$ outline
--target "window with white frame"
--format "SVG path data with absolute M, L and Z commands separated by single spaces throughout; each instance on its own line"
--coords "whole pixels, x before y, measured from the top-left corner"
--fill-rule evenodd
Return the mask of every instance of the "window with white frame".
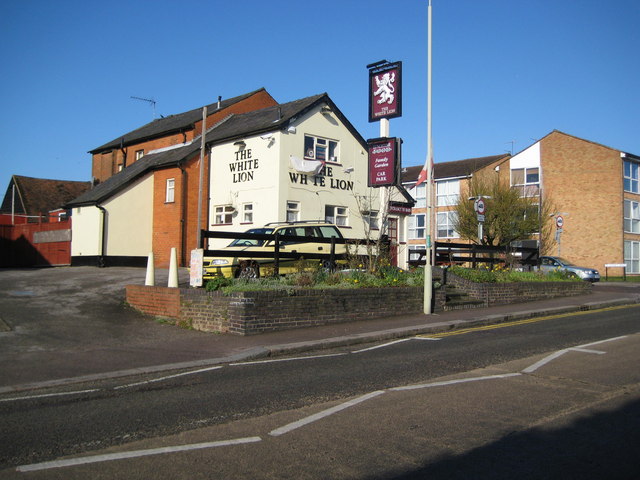
M 144 155 L 144 149 L 135 151 L 135 159 L 136 161 L 143 157 Z
M 364 221 L 368 226 L 372 230 L 379 230 L 379 221 L 378 223 L 379 215 L 379 211 L 365 211 L 361 213 Z
M 436 196 L 437 206 L 453 206 L 458 204 L 460 189 L 460 184 L 459 180 L 444 180 L 436 182 Z
M 232 205 L 222 205 L 218 206 L 215 206 L 214 224 L 222 225 L 223 224 L 232 224 L 232 220 L 233 214 L 235 210 Z
M 408 219 L 408 233 L 409 239 L 425 239 L 425 214 L 412 214 Z
M 624 160 L 624 190 L 628 192 L 635 193 L 640 193 L 640 163 Z
M 309 135 L 304 135 L 304 158 L 306 159 L 324 161 L 339 163 L 339 145 L 338 141 L 328 139 Z
M 415 208 L 422 208 L 426 207 L 426 183 L 423 183 L 413 188 L 410 192 L 412 196 L 416 201 Z
M 286 222 L 292 222 L 299 221 L 300 217 L 300 203 L 296 201 L 287 201 L 286 208 Z
M 457 219 L 457 212 L 453 211 L 448 211 L 444 212 L 437 212 L 437 238 L 458 238 L 459 236 L 455 230 L 454 226 Z
M 634 201 L 628 200 L 624 200 L 624 231 L 628 233 L 640 233 L 640 203 Z
M 327 205 L 325 208 L 325 221 L 332 223 L 339 226 L 348 226 L 348 211 L 347 207 Z
M 245 223 L 253 223 L 253 204 L 251 203 L 246 203 L 242 205 L 242 222 Z
M 511 183 L 512 187 L 520 191 L 520 195 L 524 197 L 530 197 L 539 195 L 540 181 L 539 167 L 535 167 L 531 168 L 511 169 Z
M 175 180 L 174 178 L 170 178 L 166 180 L 166 190 L 165 203 L 173 203 L 175 200 Z
M 640 242 L 636 241 L 624 241 L 624 261 L 627 266 L 627 273 L 636 274 L 640 273 Z

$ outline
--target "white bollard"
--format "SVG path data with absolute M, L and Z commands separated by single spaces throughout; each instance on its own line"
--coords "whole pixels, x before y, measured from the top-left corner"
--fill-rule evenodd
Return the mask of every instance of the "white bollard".
M 153 252 L 150 252 L 148 256 L 145 284 L 147 286 L 155 286 L 155 276 L 154 261 L 154 257 Z
M 171 248 L 170 265 L 169 271 L 168 288 L 178 288 L 178 282 L 177 259 L 177 254 L 175 246 L 174 248 Z

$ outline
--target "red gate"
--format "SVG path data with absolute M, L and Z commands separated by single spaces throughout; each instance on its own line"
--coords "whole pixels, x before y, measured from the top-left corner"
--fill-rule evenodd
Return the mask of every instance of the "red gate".
M 71 219 L 55 219 L 50 223 L 29 223 L 14 225 L 0 225 L 0 267 L 25 267 L 70 265 L 71 254 Z

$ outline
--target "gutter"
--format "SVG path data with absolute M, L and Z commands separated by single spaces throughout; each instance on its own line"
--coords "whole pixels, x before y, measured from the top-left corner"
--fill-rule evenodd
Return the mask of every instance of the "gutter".
M 102 206 L 96 203 L 95 207 L 99 209 L 102 213 L 101 238 L 99 259 L 98 260 L 98 268 L 105 268 L 105 238 L 107 213 L 106 209 Z

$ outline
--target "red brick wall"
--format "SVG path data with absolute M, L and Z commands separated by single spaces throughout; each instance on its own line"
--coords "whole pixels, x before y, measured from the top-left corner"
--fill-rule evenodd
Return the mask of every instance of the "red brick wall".
M 137 285 L 126 285 L 126 300 L 130 305 L 146 314 L 176 318 L 179 316 L 180 308 L 180 290 L 175 288 L 157 287 Z
M 197 153 L 183 165 L 184 172 L 177 167 L 159 170 L 154 173 L 153 226 L 153 249 L 156 268 L 165 268 L 169 266 L 171 247 L 176 248 L 178 264 L 186 267 L 189 263 L 191 250 L 197 247 L 197 221 L 199 178 L 199 153 Z M 207 155 L 204 164 L 202 203 L 202 214 L 201 229 L 207 229 L 208 209 L 208 172 L 209 164 Z M 175 195 L 173 203 L 166 203 L 166 181 L 171 178 L 175 178 Z

